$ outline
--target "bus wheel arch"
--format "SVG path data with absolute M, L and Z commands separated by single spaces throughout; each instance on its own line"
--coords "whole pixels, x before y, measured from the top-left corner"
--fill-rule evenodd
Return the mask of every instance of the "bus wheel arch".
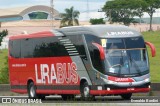
M 29 88 L 29 84 L 34 81 L 31 79 L 30 78 L 27 82 L 27 91 Z

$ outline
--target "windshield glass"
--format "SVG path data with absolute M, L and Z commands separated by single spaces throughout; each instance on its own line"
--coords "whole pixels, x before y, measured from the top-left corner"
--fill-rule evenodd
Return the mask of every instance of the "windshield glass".
M 104 47 L 105 53 L 105 73 L 117 76 L 134 76 L 143 75 L 149 72 L 148 59 L 148 58 L 144 41 L 142 37 L 137 37 L 133 38 L 124 38 L 112 39 L 114 38 L 106 39 L 102 39 L 102 46 Z

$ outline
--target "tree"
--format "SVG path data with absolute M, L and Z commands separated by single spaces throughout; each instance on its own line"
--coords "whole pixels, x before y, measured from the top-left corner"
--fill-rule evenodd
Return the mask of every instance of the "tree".
M 98 19 L 90 19 L 90 23 L 93 25 L 98 24 L 105 24 L 104 20 L 102 19 L 104 18 L 100 18 Z
M 110 1 L 106 2 L 106 3 L 103 8 L 103 12 L 104 11 L 106 12 L 106 16 L 109 17 L 110 22 L 121 22 L 125 24 L 123 25 L 128 25 L 132 22 L 133 18 L 133 16 L 134 16 L 132 11 L 130 9 L 129 5 L 130 5 L 128 1 L 129 1 L 131 0 L 125 1 L 127 0 L 112 0 L 114 1 Z
M 134 0 L 134 2 L 132 2 L 133 7 L 136 11 L 136 17 L 137 15 L 140 19 L 139 23 L 140 22 L 141 24 L 142 20 L 141 19 L 144 14 L 145 11 L 147 7 L 147 3 L 143 0 Z
M 109 18 L 110 22 L 121 22 L 125 25 L 128 25 L 134 21 L 134 18 L 132 17 L 139 16 L 141 17 L 142 16 L 144 11 L 145 3 L 143 0 L 113 0 L 111 1 L 107 1 L 103 8 L 103 12 L 104 11 L 106 12 L 106 16 Z
M 3 39 L 7 34 L 8 36 L 8 31 L 6 30 L 2 30 L 4 31 L 0 32 L 0 45 L 1 47 L 1 43 Z
M 144 11 L 147 12 L 149 14 L 150 18 L 150 27 L 149 31 L 150 31 L 154 30 L 152 29 L 152 25 L 153 13 L 154 13 L 156 9 L 160 8 L 160 0 L 143 0 L 146 2 L 147 6 L 146 10 Z
M 79 21 L 78 20 L 80 12 L 76 10 L 75 11 L 73 5 L 72 7 L 68 9 L 69 8 L 65 9 L 65 14 L 64 12 L 61 16 L 62 20 L 61 21 L 61 27 L 66 26 L 68 26 L 79 25 Z

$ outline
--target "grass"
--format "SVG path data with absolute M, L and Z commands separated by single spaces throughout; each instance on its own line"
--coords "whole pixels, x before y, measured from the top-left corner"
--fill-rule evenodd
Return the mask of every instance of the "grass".
M 151 82 L 160 82 L 160 31 L 155 31 L 157 32 L 144 32 L 142 33 L 144 37 L 145 41 L 148 41 L 154 44 L 156 48 L 156 57 L 152 57 L 151 54 L 150 48 L 148 48 L 148 49 L 150 64 L 151 80 Z M 5 61 L 5 57 L 6 57 L 8 53 L 7 50 L 4 50 L 0 51 L 0 74 L 2 70 L 3 71 L 2 69 L 4 68 L 6 60 Z
M 8 77 L 9 77 L 8 74 L 8 67 L 7 58 L 8 50 L 0 50 L 0 84 L 5 84 L 9 83 L 8 80 L 9 82 Z
M 8 54 L 8 50 L 4 49 L 6 50 L 0 50 L 0 73 L 2 70 L 2 68 L 4 68 L 6 60 L 6 58 L 5 58 Z
M 156 57 L 152 57 L 151 54 L 150 48 L 148 48 L 149 57 L 150 63 L 150 67 L 151 77 L 151 81 L 154 82 L 160 82 L 160 31 L 155 31 L 157 32 L 144 32 L 142 33 L 144 36 L 145 41 L 149 41 L 149 42 L 153 43 L 156 48 Z

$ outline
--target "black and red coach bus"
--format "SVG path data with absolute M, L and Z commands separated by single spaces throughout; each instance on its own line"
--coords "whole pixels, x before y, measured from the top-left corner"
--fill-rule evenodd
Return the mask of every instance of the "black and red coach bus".
M 140 33 L 128 27 L 122 26 L 116 26 L 98 25 L 96 26 L 86 26 L 68 27 L 55 30 L 36 33 L 32 34 L 15 36 L 10 37 L 9 44 L 9 72 L 11 89 L 13 92 L 24 93 L 28 93 L 30 98 L 45 98 L 45 96 L 57 94 L 62 96 L 63 99 L 69 98 L 75 96 L 73 95 L 81 94 L 82 98 L 87 99 L 94 96 L 99 95 L 120 95 L 124 99 L 131 99 L 132 93 L 145 92 L 149 92 L 150 88 L 150 76 L 149 61 L 146 46 L 147 44 L 151 48 L 152 56 L 155 57 L 155 48 L 153 44 L 149 42 L 145 42 L 143 38 Z

